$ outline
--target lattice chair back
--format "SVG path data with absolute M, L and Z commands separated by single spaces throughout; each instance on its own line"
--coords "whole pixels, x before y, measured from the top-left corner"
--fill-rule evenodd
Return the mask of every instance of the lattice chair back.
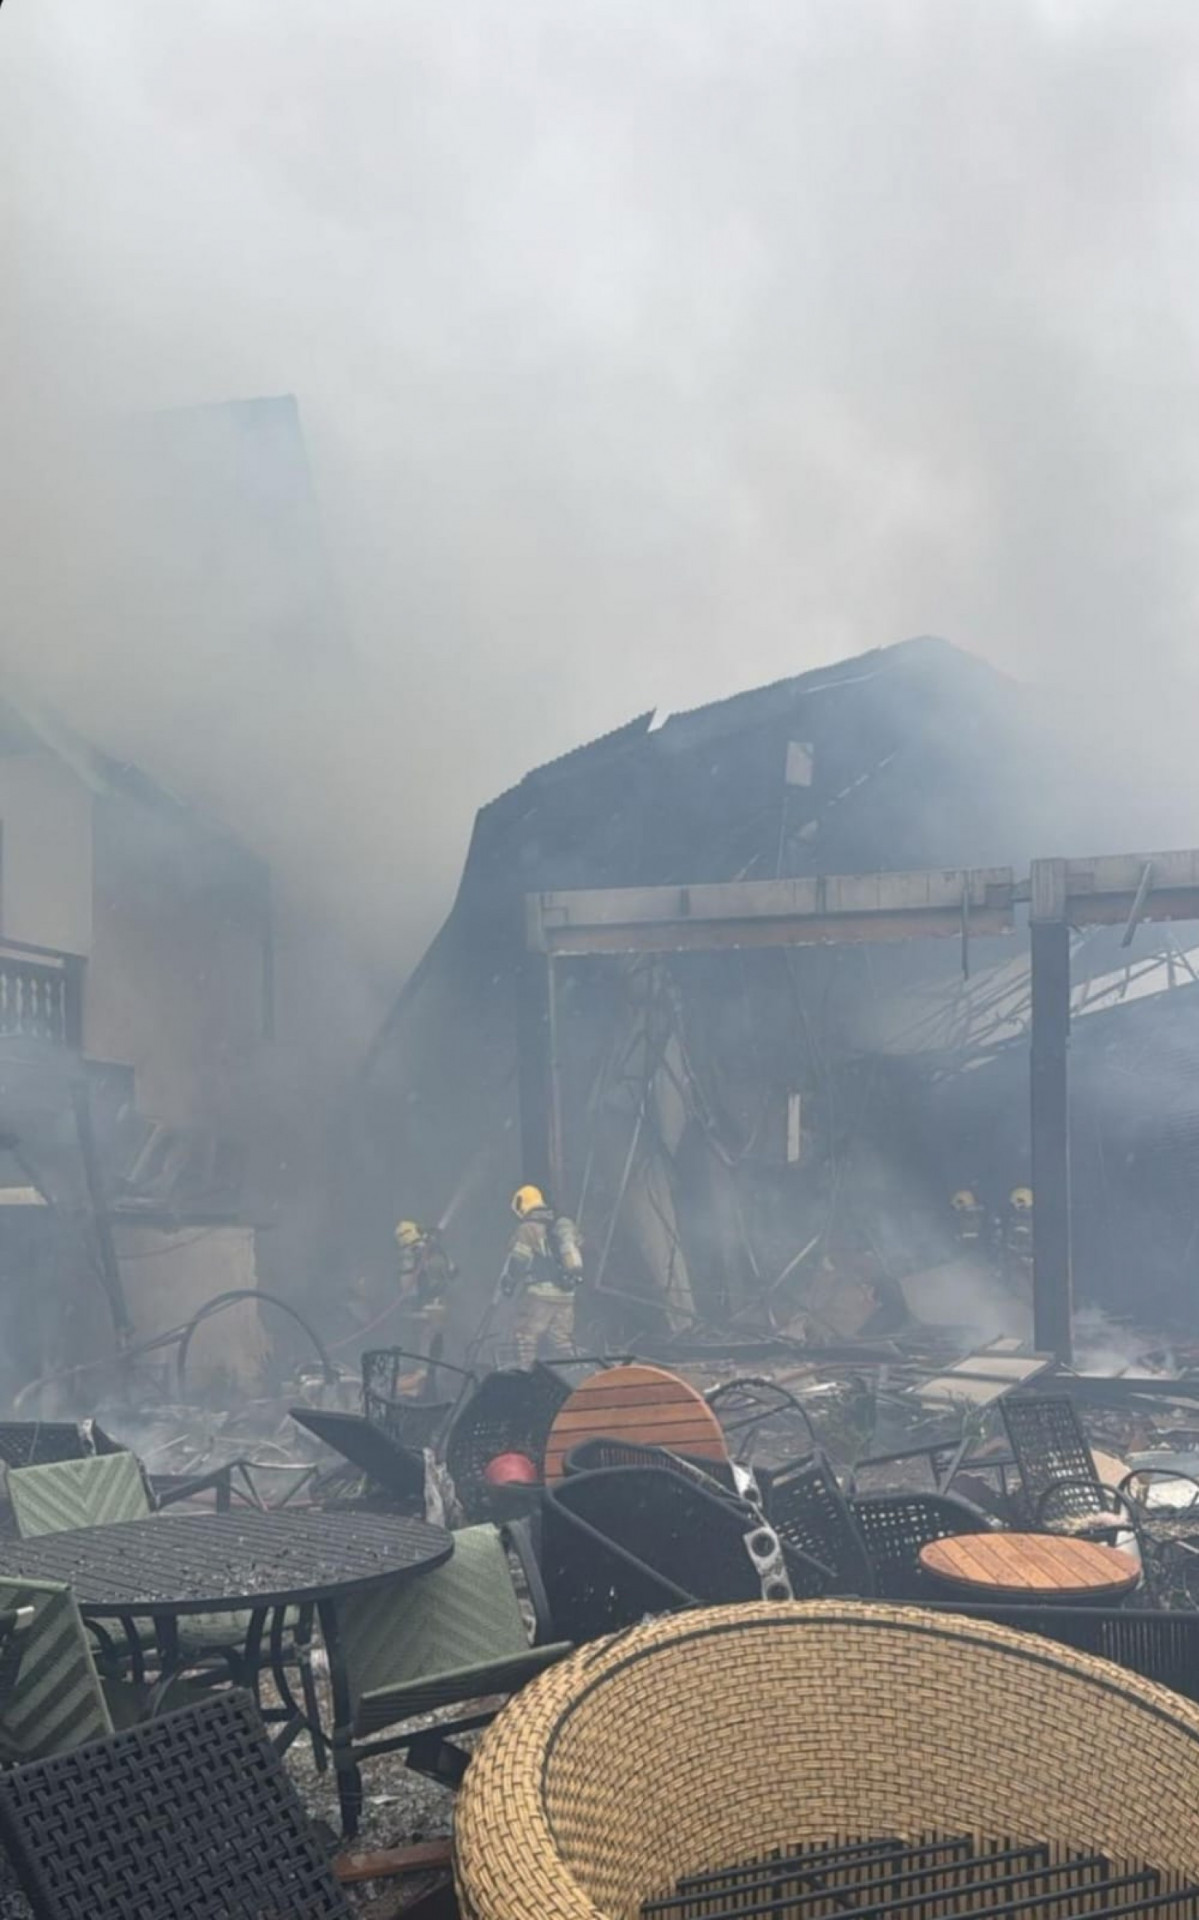
M 194 1707 L 167 1714 L 56 1759 L 33 1763 L 0 1778 L 0 1835 L 37 1920 L 248 1920 L 270 1915 L 289 1920 L 347 1920 L 352 1910 L 331 1873 L 322 1847 L 247 1694 L 224 1692 Z
M 816 1452 L 809 1457 L 776 1470 L 761 1468 L 758 1475 L 767 1516 L 785 1544 L 826 1564 L 833 1573 L 833 1591 L 871 1597 L 877 1589 L 868 1549 L 831 1465 L 824 1453 Z
M 0 1760 L 5 1764 L 23 1763 L 70 1751 L 84 1742 L 112 1734 L 112 1721 L 93 1659 L 90 1643 L 71 1589 L 64 1584 L 5 1578 L 0 1580 L 0 1609 L 32 1609 L 34 1621 L 19 1635 L 19 1660 L 0 1705 Z
M 1008 1396 L 1000 1402 L 1000 1410 L 1020 1477 L 1022 1502 L 1027 1520 L 1035 1523 L 1039 1509 L 1048 1491 L 1063 1482 L 1052 1503 L 1054 1522 L 1111 1513 L 1092 1452 L 1073 1400 L 1067 1395 Z
M 570 1388 L 548 1369 L 538 1366 L 530 1370 L 504 1369 L 487 1375 L 456 1415 L 446 1441 L 445 1462 L 467 1521 L 485 1521 L 494 1509 L 492 1493 L 484 1476 L 489 1462 L 508 1451 L 525 1455 L 541 1475 L 547 1441 L 556 1413 L 570 1396 Z
M 717 1492 L 733 1493 L 737 1491 L 731 1466 L 713 1461 L 694 1461 L 663 1447 L 620 1438 L 594 1437 L 578 1444 L 564 1457 L 563 1467 L 566 1478 L 580 1473 L 622 1467 L 654 1467 L 671 1472 Z
M 24 1538 L 73 1529 L 132 1521 L 148 1517 L 154 1509 L 139 1460 L 131 1452 L 118 1453 L 9 1470 L 7 1484 L 19 1535 Z
M 869 1552 L 878 1597 L 900 1600 L 922 1599 L 936 1589 L 921 1568 L 920 1557 L 922 1547 L 936 1540 L 995 1529 L 992 1518 L 959 1497 L 918 1492 L 898 1492 L 861 1495 L 852 1500 L 851 1511 Z

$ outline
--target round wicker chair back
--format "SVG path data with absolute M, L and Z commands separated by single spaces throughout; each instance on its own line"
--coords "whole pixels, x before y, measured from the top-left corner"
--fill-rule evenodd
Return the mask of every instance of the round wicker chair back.
M 531 1684 L 483 1736 L 456 1806 L 454 1855 L 461 1912 L 470 1920 L 636 1920 L 643 1902 L 670 1891 L 682 1876 L 837 1837 L 917 1839 L 930 1833 L 962 1833 L 1056 1843 L 1199 1877 L 1199 1827 L 1192 1815 L 1199 1770 L 1199 1708 L 1106 1661 L 977 1620 L 879 1604 L 828 1600 L 805 1605 L 760 1603 L 692 1612 L 655 1621 L 580 1651 Z

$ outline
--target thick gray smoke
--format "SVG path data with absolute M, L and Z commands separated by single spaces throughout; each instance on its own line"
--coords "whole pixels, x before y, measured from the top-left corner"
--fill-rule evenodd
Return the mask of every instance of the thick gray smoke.
M 2 498 L 2 656 L 85 728 L 216 808 L 354 927 L 384 971 L 401 972 L 449 895 L 473 808 L 526 769 L 649 705 L 684 706 L 917 631 L 938 631 L 1059 692 L 1102 738 L 1114 771 L 1165 798 L 1131 839 L 1197 839 L 1186 702 L 1172 686 L 1193 652 L 1199 459 L 1194 210 L 1199 179 L 1199 14 L 1187 0 L 1014 0 L 970 7 L 957 0 L 440 0 L 209 0 L 204 7 L 10 0 L 0 20 Z M 193 592 L 173 592 L 150 510 L 135 516 L 77 424 L 283 390 L 300 396 L 346 630 L 297 663 Z

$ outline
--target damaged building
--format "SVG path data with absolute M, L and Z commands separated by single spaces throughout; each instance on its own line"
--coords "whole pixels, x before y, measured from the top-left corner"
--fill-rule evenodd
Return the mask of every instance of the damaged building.
M 560 966 L 549 1042 L 560 1132 L 551 1152 L 530 1117 L 526 899 L 567 890 L 698 886 L 708 883 L 1018 864 L 1077 838 L 1089 816 L 1071 769 L 1034 719 L 1022 689 L 945 642 L 919 639 L 665 719 L 649 714 L 535 772 L 479 813 L 454 908 L 380 1033 L 364 1074 L 357 1128 L 339 1169 L 335 1240 L 349 1264 L 386 1278 L 396 1217 L 443 1218 L 466 1279 L 459 1293 L 460 1338 L 469 1341 L 502 1263 L 509 1193 L 521 1178 L 555 1179 L 557 1204 L 579 1215 L 587 1246 L 589 1340 L 617 1347 L 680 1333 L 789 1331 L 814 1340 L 896 1329 L 910 1314 L 980 1332 L 1030 1333 L 1029 1190 L 1027 933 L 998 937 L 963 920 L 956 939 L 579 958 Z M 1144 1293 L 1162 1323 L 1193 1323 L 1191 1272 L 1199 1268 L 1191 1181 L 1175 1179 L 1168 1202 L 1147 1197 L 1163 1175 L 1151 1123 L 1130 1148 L 1125 1069 L 1105 1034 L 1138 1021 L 1185 1027 L 1194 1016 L 1186 927 L 1171 929 L 1166 950 L 1147 930 L 1130 956 L 1107 930 L 1075 940 L 1074 972 L 1080 1066 L 1074 1144 L 1077 1218 L 1130 1220 Z M 1082 1230 L 1075 1265 L 1079 1297 L 1118 1310 L 1127 1305 L 1128 1239 Z M 1174 1164 L 1185 1163 L 1193 1132 L 1174 1117 Z
M 240 842 L 130 767 L 103 755 L 35 706 L 10 695 L 0 703 L 0 1135 L 0 1304 L 5 1398 L 42 1377 L 59 1377 L 64 1400 L 75 1398 L 72 1370 L 187 1319 L 201 1303 L 223 1290 L 258 1286 L 258 1229 L 271 1221 L 270 1143 L 259 1127 L 258 1075 L 275 1021 L 270 873 Z M 255 1304 L 237 1308 L 219 1340 L 200 1339 L 195 1367 L 250 1383 L 265 1353 L 265 1336 Z

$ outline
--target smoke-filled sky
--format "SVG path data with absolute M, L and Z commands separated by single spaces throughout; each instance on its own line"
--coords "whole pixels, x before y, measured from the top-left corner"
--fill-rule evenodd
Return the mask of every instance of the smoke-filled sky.
M 1088 720 L 1136 715 L 1120 753 L 1179 789 L 1176 845 L 1199 840 L 1190 681 L 1199 575 L 1199 9 L 1187 0 L 767 0 L 260 0 L 9 0 L 0 13 L 0 435 L 5 473 L 0 499 L 0 665 L 30 678 L 81 726 L 215 808 L 355 925 L 376 961 L 402 972 L 450 896 L 474 808 L 535 764 L 651 705 L 681 707 L 917 632 L 938 632 L 1035 681 L 1072 686 Z M 347 623 L 323 656 L 292 664 L 245 620 L 166 589 L 151 515 L 129 536 L 121 491 L 97 477 L 94 426 L 148 410 L 287 391 L 298 395 Z

